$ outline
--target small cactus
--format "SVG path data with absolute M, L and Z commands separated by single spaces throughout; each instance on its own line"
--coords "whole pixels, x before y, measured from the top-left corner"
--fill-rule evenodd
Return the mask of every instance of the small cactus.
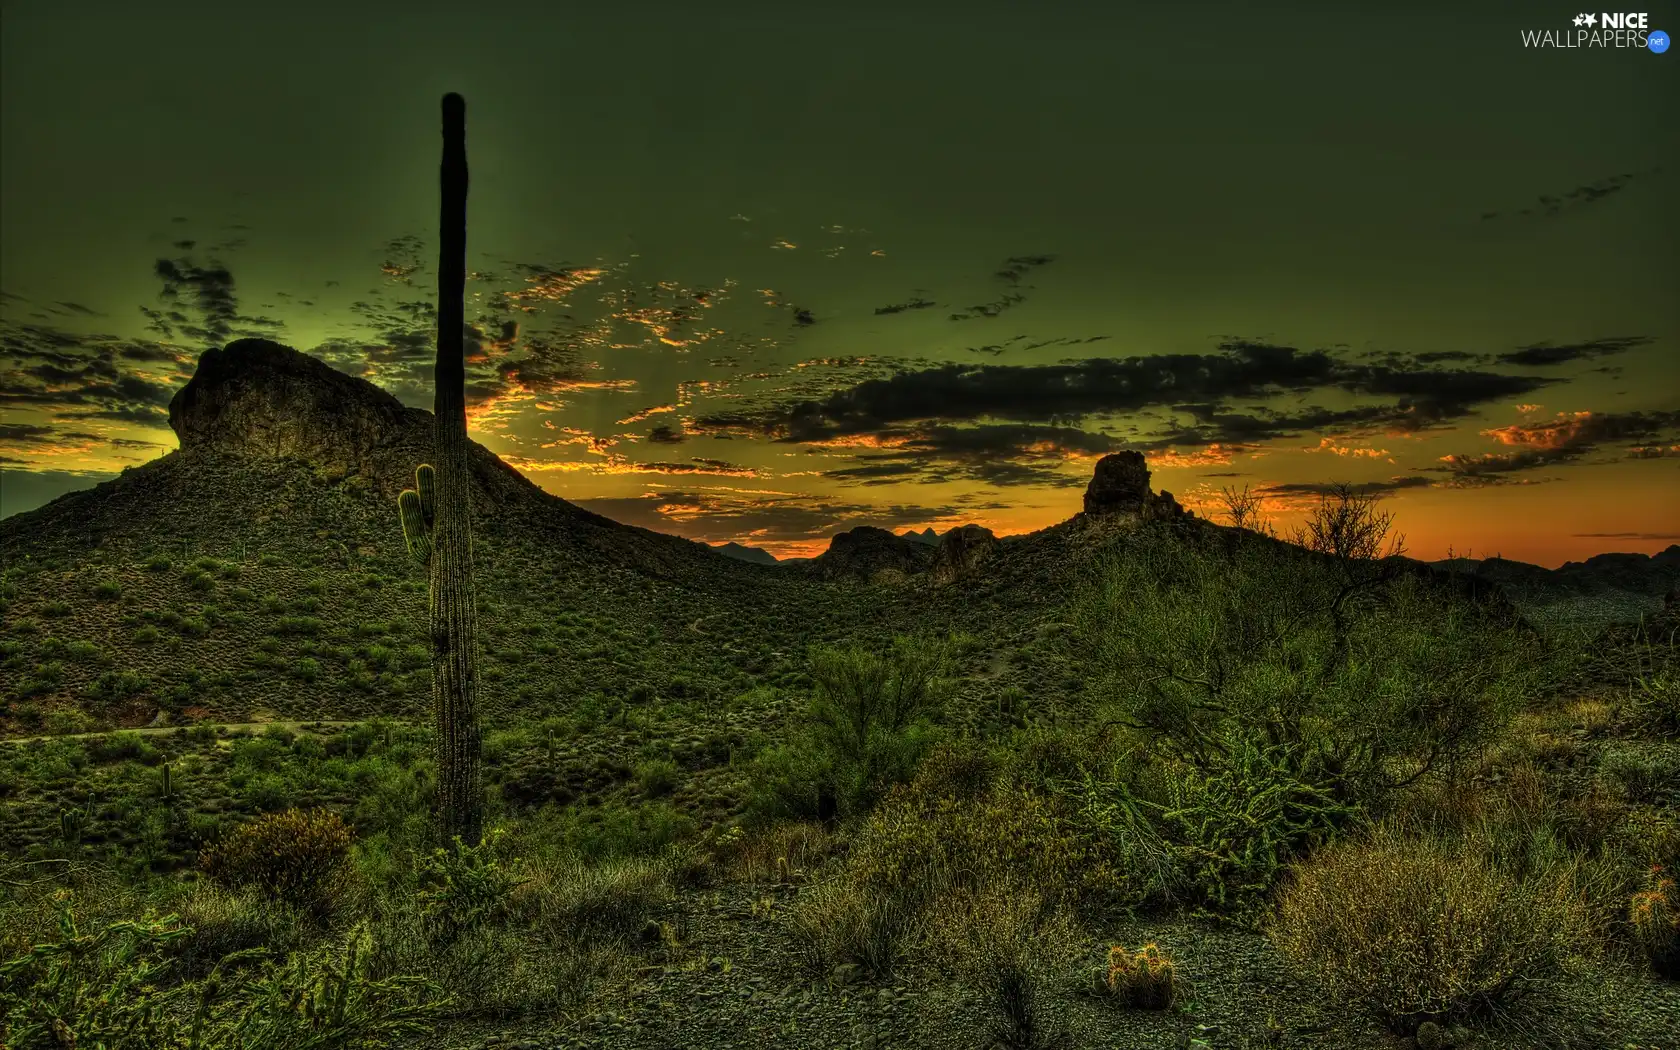
M 410 555 L 421 565 L 429 564 L 433 548 L 432 536 L 435 519 L 435 473 L 432 465 L 422 464 L 415 469 L 416 488 L 403 490 L 398 499 L 402 526 Z
M 1149 943 L 1135 953 L 1121 946 L 1111 947 L 1108 958 L 1108 968 L 1104 984 L 1107 990 L 1124 1004 L 1142 1009 L 1166 1009 L 1172 1004 L 1176 987 L 1174 963 L 1153 943 Z
M 164 762 L 161 767 L 161 789 L 162 795 L 165 799 L 172 797 L 172 767 L 170 762 Z
M 1653 866 L 1651 888 L 1633 896 L 1628 914 L 1636 938 L 1648 956 L 1655 972 L 1666 977 L 1680 977 L 1680 893 L 1673 878 L 1663 877 L 1661 866 Z

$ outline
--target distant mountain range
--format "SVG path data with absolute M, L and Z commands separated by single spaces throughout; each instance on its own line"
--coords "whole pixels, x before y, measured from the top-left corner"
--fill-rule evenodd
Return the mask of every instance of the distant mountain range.
M 779 559 L 768 551 L 761 548 L 745 545 L 733 541 L 722 544 L 710 544 L 711 549 L 727 557 L 755 564 L 774 565 L 788 565 L 808 562 L 813 559 L 801 557 Z M 919 532 L 908 530 L 898 535 L 900 539 L 916 541 L 932 547 L 938 547 L 942 537 L 930 526 Z
M 1672 545 L 1657 554 L 1608 553 L 1549 569 L 1516 560 L 1456 558 L 1432 562 L 1435 568 L 1489 582 L 1522 608 L 1526 617 L 1535 622 L 1569 619 L 1627 621 L 1662 610 L 1665 598 L 1680 586 L 1680 545 Z

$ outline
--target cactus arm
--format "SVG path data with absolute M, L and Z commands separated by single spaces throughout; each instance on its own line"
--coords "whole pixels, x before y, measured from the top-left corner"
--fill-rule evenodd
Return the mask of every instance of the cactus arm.
M 404 535 L 410 555 L 422 565 L 429 563 L 432 549 L 431 531 L 423 513 L 423 498 L 416 490 L 408 489 L 400 493 L 398 501 Z
M 427 530 L 431 529 L 435 522 L 436 496 L 434 468 L 428 464 L 422 464 L 416 468 L 416 479 L 419 498 L 419 508 Z

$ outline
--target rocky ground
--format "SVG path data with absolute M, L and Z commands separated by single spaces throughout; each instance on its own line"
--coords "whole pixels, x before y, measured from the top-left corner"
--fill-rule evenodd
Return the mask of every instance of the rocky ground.
M 766 891 L 739 887 L 710 895 L 692 910 L 684 962 L 652 969 L 615 1005 L 568 1023 L 545 1019 L 450 1026 L 411 1045 L 453 1050 L 672 1050 L 757 1050 L 792 1047 L 826 1050 L 999 1050 L 985 1006 L 952 981 L 926 968 L 907 967 L 883 984 L 848 980 L 842 971 L 823 984 L 806 979 L 776 915 L 799 890 L 779 887 L 768 916 L 754 906 Z M 1067 1028 L 1067 1047 L 1139 1050 L 1186 1047 L 1214 1050 L 1415 1050 L 1416 1042 L 1396 1036 L 1301 981 L 1262 934 L 1178 919 L 1138 919 L 1105 931 L 1080 969 L 1098 972 L 1108 944 L 1158 943 L 1175 957 L 1185 978 L 1181 1001 L 1165 1012 L 1123 1009 L 1079 990 L 1078 974 L 1070 975 L 1048 1005 Z M 1513 1031 L 1458 1033 L 1453 1045 L 1491 1050 L 1532 1050 L 1549 1045 L 1584 1050 L 1678 1050 L 1680 1042 L 1680 986 L 1629 970 L 1533 1004 L 1532 1015 L 1513 1018 Z

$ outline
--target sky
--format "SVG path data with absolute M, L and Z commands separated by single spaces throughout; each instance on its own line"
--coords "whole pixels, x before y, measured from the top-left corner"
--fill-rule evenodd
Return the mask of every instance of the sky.
M 549 4 L 452 10 L 437 4 L 227 5 L 6 0 L 0 10 L 0 514 L 17 513 L 175 449 L 165 409 L 204 349 L 255 334 L 298 348 L 429 409 L 435 330 L 440 95 L 458 90 L 468 101 L 471 434 L 548 491 L 621 521 L 714 543 L 736 540 L 785 557 L 819 553 L 834 533 L 866 523 L 896 530 L 978 523 L 1006 535 L 1045 527 L 1075 514 L 1097 458 L 1127 448 L 1148 456 L 1155 487 L 1216 518 L 1221 490 L 1248 487 L 1285 531 L 1335 482 L 1381 497 L 1415 557 L 1502 555 L 1551 566 L 1606 551 L 1659 551 L 1680 538 L 1680 257 L 1675 236 L 1680 57 L 1586 30 L 1563 6 L 1425 2 L 1394 10 L 1323 4 L 874 3 Z M 1680 29 L 1680 6 L 1647 12 L 1647 30 Z

